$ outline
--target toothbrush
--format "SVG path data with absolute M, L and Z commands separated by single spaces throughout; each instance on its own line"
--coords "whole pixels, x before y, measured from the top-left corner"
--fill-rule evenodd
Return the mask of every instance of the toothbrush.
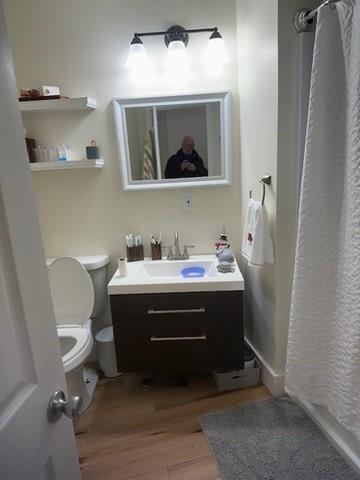
M 131 248 L 134 246 L 134 241 L 133 236 L 132 234 L 128 234 L 127 236 L 126 234 L 126 242 L 128 247 Z

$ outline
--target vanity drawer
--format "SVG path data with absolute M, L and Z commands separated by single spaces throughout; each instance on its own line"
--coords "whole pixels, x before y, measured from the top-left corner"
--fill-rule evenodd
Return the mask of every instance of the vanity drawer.
M 199 322 L 194 324 L 173 325 L 174 324 L 128 325 L 114 324 L 114 329 L 118 367 L 119 371 L 153 369 L 169 369 L 178 368 L 188 370 L 204 370 L 234 368 L 243 368 L 242 340 L 243 336 L 241 321 L 236 324 L 225 322 L 218 325 Z
M 236 322 L 242 321 L 243 309 L 243 296 L 242 291 L 227 291 L 225 292 L 195 292 L 160 294 L 124 295 L 114 295 L 110 296 L 113 323 L 129 324 L 133 325 L 138 324 L 147 325 L 149 322 L 161 324 L 168 323 L 176 324 L 191 323 L 200 321 L 213 322 L 221 322 L 225 321 Z

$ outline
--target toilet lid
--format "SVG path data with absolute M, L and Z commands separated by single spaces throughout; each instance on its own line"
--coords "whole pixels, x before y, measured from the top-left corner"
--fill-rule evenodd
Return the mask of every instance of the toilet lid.
M 78 261 L 73 258 L 64 257 L 55 259 L 48 268 L 50 286 L 56 321 L 57 325 L 74 324 L 84 324 L 90 317 L 94 303 L 94 291 L 92 281 L 90 276 L 84 267 Z

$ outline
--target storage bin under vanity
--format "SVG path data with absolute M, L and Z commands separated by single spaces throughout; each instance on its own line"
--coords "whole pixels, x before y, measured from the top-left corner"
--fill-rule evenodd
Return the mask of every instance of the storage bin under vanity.
M 248 387 L 252 387 L 258 385 L 260 378 L 261 369 L 261 365 L 257 358 L 255 358 L 255 365 L 249 368 L 245 368 L 241 370 L 221 371 L 213 371 L 213 377 L 219 391 L 233 390 Z

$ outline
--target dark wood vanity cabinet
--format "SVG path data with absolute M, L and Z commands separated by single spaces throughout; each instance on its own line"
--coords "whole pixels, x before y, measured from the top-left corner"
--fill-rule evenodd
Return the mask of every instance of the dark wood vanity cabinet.
M 215 369 L 236 369 L 243 368 L 243 291 L 220 291 L 218 292 L 206 292 L 114 295 L 110 296 L 117 362 L 119 371 L 130 371 L 154 369 L 210 370 Z

